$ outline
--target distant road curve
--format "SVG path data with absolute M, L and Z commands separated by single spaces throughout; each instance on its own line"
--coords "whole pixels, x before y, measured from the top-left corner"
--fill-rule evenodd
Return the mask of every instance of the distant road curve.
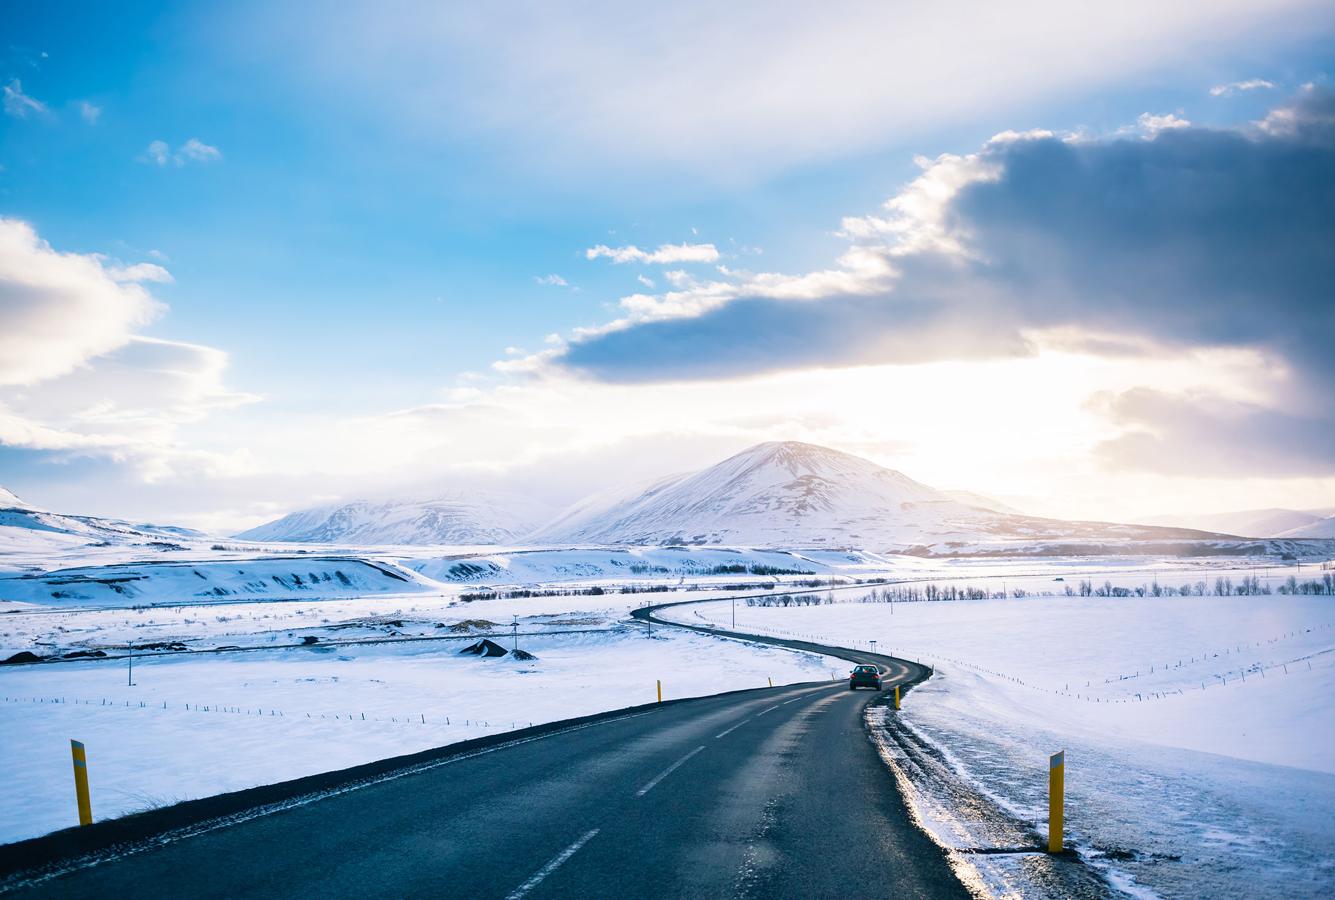
M 941 850 L 917 828 L 864 730 L 862 708 L 879 694 L 849 691 L 842 680 L 734 692 L 633 708 L 486 738 L 351 769 L 197 801 L 0 848 L 0 893 L 38 897 L 104 897 L 120 894 L 207 897 L 598 897 L 671 898 L 968 897 Z M 930 674 L 915 663 L 879 655 L 757 635 L 746 639 L 882 666 L 886 685 L 910 685 Z M 658 619 L 651 606 L 632 613 L 638 619 L 711 632 Z

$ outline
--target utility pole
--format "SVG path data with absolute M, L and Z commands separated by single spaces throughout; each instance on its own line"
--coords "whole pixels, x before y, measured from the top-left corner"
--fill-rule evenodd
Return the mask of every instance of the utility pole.
M 512 624 L 512 641 L 513 645 L 512 650 L 517 651 L 518 650 L 517 639 L 517 614 L 512 614 L 513 619 Z
M 870 640 L 871 650 L 872 653 L 875 654 L 877 641 L 874 639 Z
M 129 651 L 128 658 L 127 683 L 128 686 L 134 686 L 133 677 L 133 641 L 130 641 L 128 647 Z
M 736 599 L 734 595 L 731 602 L 732 616 L 732 630 L 736 631 L 735 606 Z

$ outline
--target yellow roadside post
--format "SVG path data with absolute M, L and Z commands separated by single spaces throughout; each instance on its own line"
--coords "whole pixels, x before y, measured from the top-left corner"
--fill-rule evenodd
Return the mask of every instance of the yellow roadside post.
M 84 743 L 71 739 L 71 746 L 79 820 L 81 826 L 91 825 L 93 821 L 91 807 L 87 769 L 86 753 Z
M 662 690 L 661 680 L 656 680 L 657 686 L 657 702 L 660 703 L 662 702 Z
M 769 687 L 773 687 L 772 677 L 767 676 L 768 684 L 769 682 Z
M 1049 828 L 1048 853 L 1061 853 L 1063 848 L 1064 808 L 1064 750 L 1050 756 L 1049 783 Z
M 901 706 L 900 686 L 896 685 L 894 689 L 894 706 L 895 710 L 899 710 Z

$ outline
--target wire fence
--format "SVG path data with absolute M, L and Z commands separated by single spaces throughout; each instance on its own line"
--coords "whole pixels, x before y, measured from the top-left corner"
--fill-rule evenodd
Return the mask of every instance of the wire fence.
M 513 720 L 508 723 L 465 717 L 433 715 L 429 720 L 425 713 L 397 715 L 369 714 L 363 712 L 338 713 L 305 711 L 291 712 L 283 709 L 198 703 L 102 698 L 91 699 L 50 696 L 4 696 L 3 702 L 11 704 L 62 706 L 68 705 L 112 709 L 135 709 L 248 716 L 275 719 L 295 719 L 415 725 L 441 726 L 509 730 L 533 726 L 535 722 Z

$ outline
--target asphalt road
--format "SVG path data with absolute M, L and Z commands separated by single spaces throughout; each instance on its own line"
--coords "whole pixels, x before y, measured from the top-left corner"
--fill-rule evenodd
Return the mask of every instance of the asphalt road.
M 66 871 L 38 881 L 11 878 L 6 885 L 14 895 L 60 897 L 156 896 L 229 897 L 674 897 L 968 897 L 940 850 L 912 824 L 895 785 L 867 738 L 860 714 L 875 692 L 851 692 L 843 681 L 742 692 L 642 709 L 440 757 L 408 771 L 390 769 L 346 787 L 326 778 L 329 788 L 219 821 L 209 821 L 58 866 Z M 886 684 L 916 680 L 924 673 L 913 663 L 841 650 L 845 658 L 873 660 L 888 669 Z M 29 841 L 36 859 L 52 845 Z

